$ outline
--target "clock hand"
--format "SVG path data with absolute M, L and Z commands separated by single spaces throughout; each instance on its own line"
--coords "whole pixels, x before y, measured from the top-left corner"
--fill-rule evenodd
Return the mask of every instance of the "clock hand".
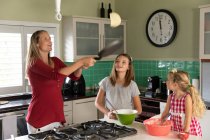
M 162 29 L 161 18 L 159 16 L 159 23 L 161 35 L 162 35 Z

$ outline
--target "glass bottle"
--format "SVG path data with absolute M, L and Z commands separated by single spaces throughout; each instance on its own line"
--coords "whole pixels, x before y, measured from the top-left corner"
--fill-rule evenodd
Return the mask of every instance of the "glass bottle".
M 109 2 L 108 13 L 108 18 L 110 18 L 110 13 L 112 13 L 111 4 Z
M 100 16 L 101 18 L 105 18 L 105 11 L 104 6 L 102 1 L 100 11 Z

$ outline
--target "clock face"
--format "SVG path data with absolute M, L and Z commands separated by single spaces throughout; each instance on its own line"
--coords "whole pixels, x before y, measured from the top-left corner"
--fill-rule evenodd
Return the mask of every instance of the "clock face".
M 146 31 L 147 37 L 152 44 L 157 47 L 164 47 L 169 45 L 174 39 L 176 35 L 177 29 L 177 23 L 174 15 L 170 12 L 167 10 L 161 9 L 159 10 L 158 10 L 153 13 L 152 13 L 147 22 L 146 29 Z

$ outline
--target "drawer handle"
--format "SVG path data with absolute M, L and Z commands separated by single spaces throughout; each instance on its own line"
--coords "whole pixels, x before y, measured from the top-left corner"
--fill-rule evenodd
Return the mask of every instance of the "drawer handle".
M 77 104 L 90 103 L 91 102 L 92 103 L 94 101 L 88 101 L 84 102 L 75 103 Z

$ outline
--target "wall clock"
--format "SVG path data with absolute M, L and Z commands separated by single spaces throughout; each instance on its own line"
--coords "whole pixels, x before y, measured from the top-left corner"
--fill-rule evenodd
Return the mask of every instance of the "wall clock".
M 175 17 L 170 11 L 163 9 L 161 9 L 156 11 L 151 14 L 147 21 L 146 28 L 146 34 L 148 39 L 154 46 L 159 47 L 164 47 L 169 45 L 175 38 L 177 31 L 177 22 Z

